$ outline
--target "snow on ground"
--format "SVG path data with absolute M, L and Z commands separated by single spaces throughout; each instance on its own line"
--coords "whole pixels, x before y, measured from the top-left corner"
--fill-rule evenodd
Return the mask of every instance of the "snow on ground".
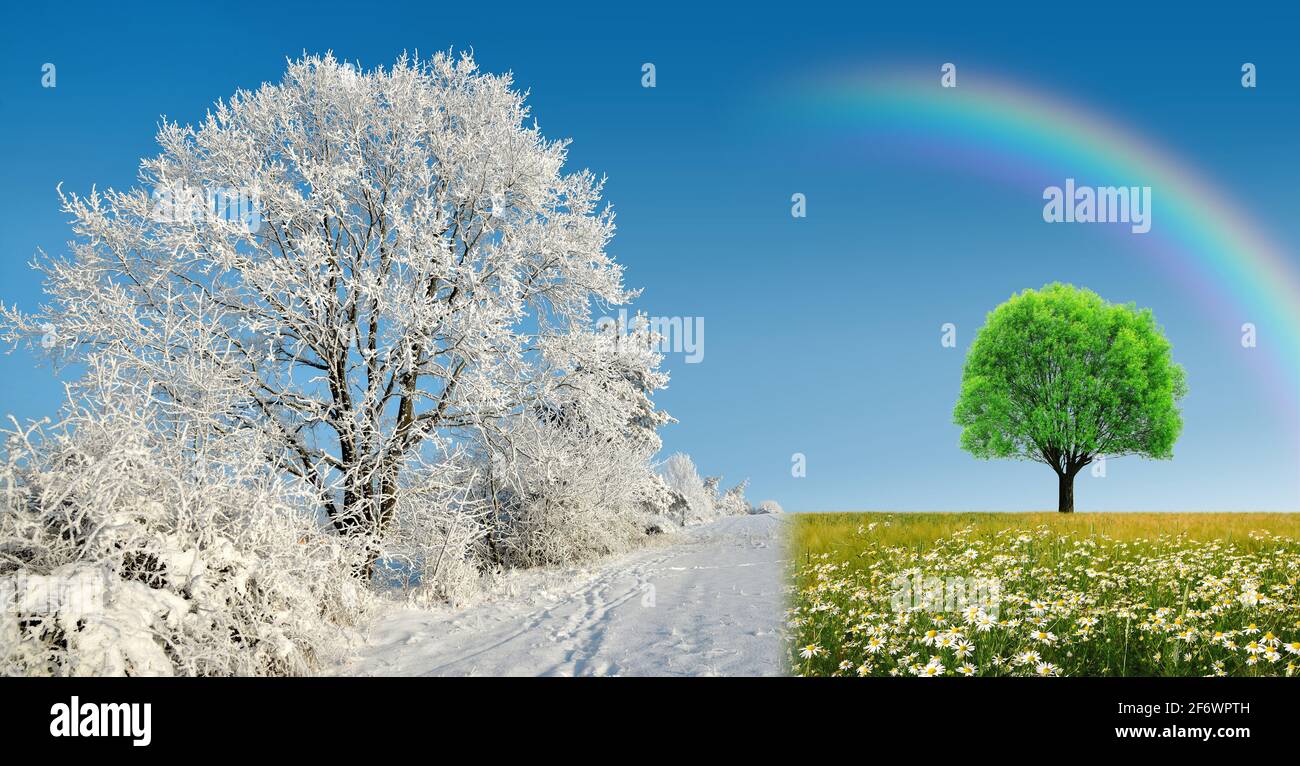
M 380 617 L 353 661 L 337 672 L 350 675 L 506 675 L 510 676 L 673 675 L 777 675 L 781 669 L 780 629 L 782 618 L 780 516 L 758 515 L 726 518 L 679 533 L 656 545 L 579 570 L 522 573 L 514 596 L 460 610 L 396 609 Z

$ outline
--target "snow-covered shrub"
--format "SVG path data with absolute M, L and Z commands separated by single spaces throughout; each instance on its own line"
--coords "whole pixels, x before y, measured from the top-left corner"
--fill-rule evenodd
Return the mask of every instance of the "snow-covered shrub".
M 674 515 L 678 523 L 685 525 L 704 522 L 721 516 L 744 515 L 751 512 L 749 503 L 745 496 L 748 479 L 725 491 L 721 491 L 721 477 L 712 476 L 701 479 L 691 458 L 683 453 L 675 453 L 664 462 L 661 468 L 662 479 L 677 499 Z
M 647 533 L 638 486 L 645 481 L 641 475 L 649 472 L 648 457 L 624 443 L 588 438 L 582 433 L 530 418 L 522 418 L 511 428 L 509 441 L 495 453 L 491 479 L 496 499 L 490 537 L 490 555 L 506 566 L 529 566 L 572 563 L 627 550 Z
M 748 485 L 748 480 L 745 480 L 729 489 L 717 498 L 715 505 L 720 515 L 726 516 L 737 515 L 745 515 L 751 513 L 751 506 L 745 495 Z
M 721 494 L 721 476 L 705 476 L 703 479 L 704 490 L 713 503 L 715 512 L 717 511 L 716 504 Z
M 672 533 L 681 528 L 681 509 L 674 507 L 680 500 L 668 487 L 662 476 L 646 465 L 630 478 L 640 521 L 646 533 L 650 535 Z
M 319 501 L 304 483 L 291 481 L 264 459 L 266 442 L 256 430 L 167 432 L 139 406 L 142 399 L 105 392 L 93 408 L 72 404 L 59 425 L 8 429 L 0 480 L 0 673 L 27 675 L 277 675 L 311 673 L 343 648 L 344 630 L 366 614 L 370 598 L 353 574 L 363 562 L 360 551 L 322 529 L 313 512 Z
M 480 489 L 480 469 L 462 454 L 440 455 L 437 461 L 422 459 L 406 466 L 397 493 L 393 517 L 378 546 L 383 552 L 383 568 L 380 585 L 397 586 L 421 602 L 467 603 L 479 594 L 484 566 L 482 551 L 491 506 Z
M 751 512 L 755 514 L 778 514 L 783 513 L 783 509 L 777 501 L 769 499 L 760 502 Z
M 662 464 L 661 472 L 667 486 L 684 501 L 682 524 L 691 524 L 709 520 L 715 516 L 712 495 L 699 475 L 694 463 L 688 455 L 679 452 L 672 455 Z
M 625 550 L 650 532 L 671 497 L 653 480 L 651 459 L 662 444 L 655 429 L 672 419 L 654 406 L 650 394 L 667 384 L 667 375 L 658 370 L 662 360 L 647 322 L 638 315 L 629 327 L 605 326 L 598 332 L 574 332 L 547 340 L 542 347 L 550 367 L 564 372 L 552 378 L 534 407 L 480 431 L 479 442 L 487 456 L 487 496 L 492 507 L 486 544 L 490 562 L 513 566 L 570 563 Z

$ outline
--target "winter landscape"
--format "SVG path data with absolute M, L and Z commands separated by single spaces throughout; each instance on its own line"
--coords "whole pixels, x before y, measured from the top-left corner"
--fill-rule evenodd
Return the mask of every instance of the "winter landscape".
M 500 674 L 617 670 L 616 658 L 578 656 L 608 626 L 601 623 L 654 566 L 689 572 L 656 585 L 698 601 L 746 586 L 762 603 L 740 605 L 728 634 L 710 638 L 702 610 L 682 641 L 726 644 L 740 630 L 774 637 L 778 563 L 774 525 L 719 524 L 718 517 L 780 512 L 772 501 L 751 507 L 742 484 L 725 491 L 681 453 L 657 464 L 658 428 L 671 420 L 650 398 L 668 382 L 646 317 L 598 325 L 592 308 L 622 305 L 634 296 L 606 249 L 614 228 L 597 176 L 564 169 L 566 144 L 541 137 L 509 77 L 481 73 L 469 55 L 440 55 L 364 72 L 329 55 L 293 61 L 282 83 L 234 95 L 197 127 L 161 124 L 158 156 L 141 163 L 141 178 L 153 188 L 61 195 L 77 236 L 70 258 L 40 261 L 50 302 L 37 313 L 3 306 L 4 338 L 83 368 L 57 422 L 13 426 L 8 435 L 0 551 L 4 561 L 4 663 L 10 674 L 246 675 L 318 673 L 345 659 L 353 642 L 394 599 L 427 606 L 471 604 L 528 570 L 568 566 L 565 601 L 583 600 L 590 613 L 521 619 L 559 645 L 562 660 L 506 653 L 488 667 Z M 581 570 L 664 538 L 675 539 L 586 580 Z M 434 672 L 454 661 L 436 656 L 397 664 L 410 672 Z M 772 646 L 763 646 L 741 670 L 774 671 Z M 752 577 L 697 579 L 705 561 Z M 727 650 L 699 648 L 697 672 Z M 359 669 L 394 663 L 382 646 Z M 378 641 L 405 623 L 384 616 Z M 457 620 L 485 621 L 489 615 L 468 611 Z M 632 619 L 624 633 L 655 624 Z

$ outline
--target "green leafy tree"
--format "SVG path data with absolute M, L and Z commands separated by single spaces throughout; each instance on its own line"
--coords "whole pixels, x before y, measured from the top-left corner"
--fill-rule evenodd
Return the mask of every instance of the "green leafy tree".
M 1054 283 L 1039 290 L 1024 290 L 993 310 L 976 337 L 965 362 L 961 391 L 954 413 L 955 422 L 962 427 L 961 446 L 978 458 L 1016 458 L 1047 463 L 1059 476 L 1059 512 L 1074 512 L 1073 481 L 1077 473 L 1100 456 L 1138 455 L 1167 460 L 1183 425 L 1177 401 L 1187 393 L 1184 369 L 1171 360 L 1171 346 L 1149 309 L 1109 303 L 1090 290 Z

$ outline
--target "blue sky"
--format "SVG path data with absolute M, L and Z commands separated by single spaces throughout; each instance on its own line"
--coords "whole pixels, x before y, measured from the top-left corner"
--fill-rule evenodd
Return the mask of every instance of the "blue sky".
M 924 68 L 957 61 L 961 78 L 988 72 L 1084 104 L 1197 168 L 1296 256 L 1300 99 L 1294 39 L 1297 12 L 1240 8 L 1231 13 L 1166 15 L 1121 4 L 1078 10 L 1038 7 L 1031 16 L 964 10 L 858 10 L 801 2 L 738 15 L 689 4 L 446 7 L 438 3 L 386 4 L 358 16 L 355 5 L 225 3 L 138 9 L 67 4 L 6 9 L 0 36 L 0 299 L 32 307 L 40 300 L 40 284 L 27 265 L 38 247 L 60 255 L 70 234 L 53 190 L 132 185 L 140 156 L 151 155 L 158 117 L 194 123 L 214 100 L 280 77 L 287 57 L 327 51 L 367 66 L 389 63 L 404 50 L 472 49 L 486 71 L 513 71 L 547 137 L 572 137 L 571 166 L 608 174 L 607 196 L 618 212 L 619 231 L 612 248 L 649 314 L 704 318 L 706 355 L 697 365 L 670 354 L 671 387 L 658 400 L 681 422 L 665 430 L 665 451 L 689 451 L 705 473 L 751 479 L 751 498 L 775 498 L 790 510 L 1029 510 L 1055 507 L 1055 476 L 1044 465 L 978 461 L 959 450 L 951 417 L 964 352 L 986 312 L 1017 290 L 1058 279 L 1088 286 L 1108 298 L 1153 307 L 1190 376 L 1184 430 L 1172 461 L 1112 460 L 1103 479 L 1081 474 L 1075 493 L 1081 510 L 1300 510 L 1300 427 L 1259 378 L 1267 369 L 1227 353 L 1236 330 L 1143 258 L 1130 242 L 1092 227 L 1047 227 L 1040 218 L 1042 186 L 1001 184 L 963 170 L 873 151 L 843 151 L 790 113 L 783 88 L 820 73 L 903 65 Z M 0 357 L 0 410 L 26 419 L 50 414 L 61 400 L 57 378 L 22 351 Z M 1258 65 L 1260 87 L 1244 95 L 1238 81 L 1242 61 Z M 941 348 L 939 326 L 957 324 L 958 349 Z M 808 195 L 808 218 L 789 216 L 793 192 Z M 57 65 L 57 88 L 40 87 L 41 65 Z M 657 87 L 641 88 L 642 63 L 656 64 Z M 790 476 L 792 454 L 806 455 L 807 476 Z

